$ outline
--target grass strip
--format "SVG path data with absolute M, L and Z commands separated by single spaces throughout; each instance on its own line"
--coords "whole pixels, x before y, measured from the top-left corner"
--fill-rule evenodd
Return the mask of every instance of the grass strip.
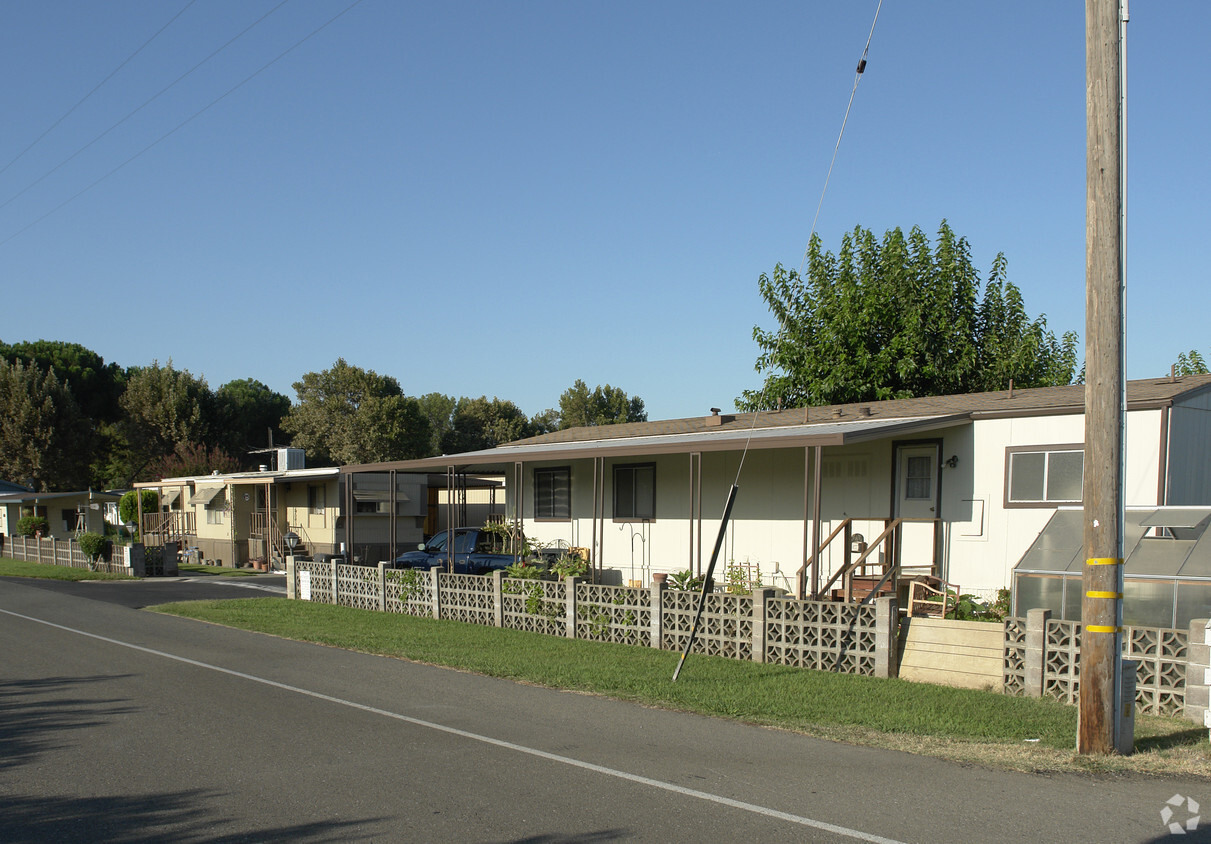
M 70 581 L 101 580 L 136 580 L 129 575 L 103 572 L 95 572 L 85 569 L 23 561 L 0 557 L 0 576 L 7 576 Z
M 1078 710 L 1052 700 L 1011 697 L 997 693 L 817 671 L 697 655 L 692 655 L 676 684 L 670 678 L 679 654 L 654 649 L 553 637 L 519 631 L 280 599 L 244 599 L 236 601 L 206 601 L 161 605 L 153 610 L 293 639 L 442 666 L 555 688 L 592 693 L 648 705 L 721 717 L 823 737 L 1023 770 L 1105 770 L 1205 777 L 1210 756 L 1205 731 L 1177 718 L 1136 717 L 1137 755 L 1123 759 L 1091 760 L 1072 753 Z

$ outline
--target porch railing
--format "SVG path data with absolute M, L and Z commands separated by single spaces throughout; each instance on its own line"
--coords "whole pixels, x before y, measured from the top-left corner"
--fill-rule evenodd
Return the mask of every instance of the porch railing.
M 856 519 L 851 517 L 842 520 L 810 556 L 798 572 L 799 594 L 819 601 L 839 580 L 846 600 L 851 602 L 854 597 L 854 578 L 880 577 L 873 589 L 877 590 L 890 583 L 893 590 L 898 588 L 900 576 L 906 571 L 901 564 L 901 551 L 904 525 L 910 523 L 937 524 L 937 519 L 883 518 L 883 531 L 871 542 L 854 543 L 853 522 L 858 521 L 880 521 L 875 519 Z M 823 586 L 809 590 L 807 584 L 808 573 L 839 536 L 843 542 L 842 565 L 829 576 Z M 933 565 L 913 568 L 923 574 L 933 574 Z M 936 530 L 932 556 L 936 559 Z M 876 554 L 881 548 L 883 553 L 881 561 Z
M 191 510 L 147 513 L 143 514 L 141 529 L 142 540 L 145 545 L 163 545 L 168 542 L 185 543 L 187 537 L 192 538 L 196 536 L 195 513 Z

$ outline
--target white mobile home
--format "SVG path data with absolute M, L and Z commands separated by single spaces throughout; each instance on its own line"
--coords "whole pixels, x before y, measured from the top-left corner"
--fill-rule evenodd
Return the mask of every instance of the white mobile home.
M 1084 456 L 1084 388 L 1078 385 L 892 401 L 569 429 L 482 451 L 355 468 L 366 471 L 500 473 L 506 476 L 506 511 L 532 538 L 586 549 L 604 580 L 646 583 L 655 572 L 702 571 L 709 560 L 728 490 L 734 481 L 740 487 L 716 575 L 730 566 L 798 594 L 823 592 L 840 569 L 857 565 L 927 574 L 970 592 L 990 593 L 1010 585 L 1013 568 L 1058 507 L 1080 504 Z M 1211 504 L 1211 375 L 1132 381 L 1128 386 L 1126 502 L 1134 506 Z

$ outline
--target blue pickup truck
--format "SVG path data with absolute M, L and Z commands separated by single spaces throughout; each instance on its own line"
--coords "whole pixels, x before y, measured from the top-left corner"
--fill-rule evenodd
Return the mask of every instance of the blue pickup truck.
M 395 568 L 408 569 L 445 569 L 451 557 L 451 535 L 453 539 L 453 569 L 454 573 L 482 574 L 509 566 L 519 559 L 515 555 L 495 552 L 492 535 L 478 528 L 457 528 L 452 531 L 448 530 L 437 533 L 427 542 L 421 544 L 417 550 L 403 553 L 395 559 Z

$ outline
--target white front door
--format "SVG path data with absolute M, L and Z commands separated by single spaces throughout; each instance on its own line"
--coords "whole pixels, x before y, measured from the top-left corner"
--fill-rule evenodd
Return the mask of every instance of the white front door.
M 938 481 L 939 477 L 939 453 L 937 444 L 897 446 L 896 473 L 896 505 L 894 516 L 907 519 L 939 519 Z M 901 529 L 900 561 L 902 566 L 917 567 L 934 565 L 934 542 L 936 522 L 905 522 Z

